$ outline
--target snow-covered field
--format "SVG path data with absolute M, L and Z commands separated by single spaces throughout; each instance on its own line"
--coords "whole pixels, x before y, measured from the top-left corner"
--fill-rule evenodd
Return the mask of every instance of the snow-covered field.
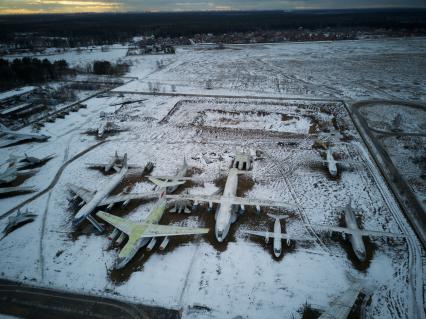
M 88 107 L 46 126 L 46 132 L 53 137 L 46 143 L 28 143 L 2 149 L 0 162 L 6 161 L 10 153 L 39 156 L 57 153 L 56 157 L 46 164 L 38 174 L 24 181 L 22 185 L 36 185 L 40 191 L 52 184 L 48 191 L 24 205 L 39 214 L 35 221 L 18 229 L 0 241 L 0 277 L 42 286 L 56 287 L 182 310 L 184 318 L 299 318 L 306 303 L 322 311 L 357 280 L 361 281 L 372 299 L 365 309 L 367 318 L 415 318 L 422 306 L 424 277 L 421 260 L 421 247 L 368 153 L 341 100 L 376 98 L 424 99 L 426 86 L 424 76 L 415 68 L 425 62 L 423 39 L 398 39 L 313 43 L 290 43 L 269 45 L 233 46 L 223 50 L 194 50 L 189 47 L 179 48 L 176 55 L 131 57 L 134 66 L 128 75 L 140 78 L 114 90 L 122 92 L 88 100 Z M 300 236 L 316 236 L 309 223 L 336 225 L 341 224 L 342 208 L 351 199 L 361 226 L 366 229 L 405 233 L 411 240 L 374 238 L 366 240 L 367 262 L 356 261 L 348 243 L 337 236 L 320 235 L 313 242 L 297 242 L 285 247 L 283 257 L 273 259 L 271 245 L 242 234 L 242 229 L 271 230 L 274 221 L 265 215 L 270 209 L 264 207 L 260 215 L 249 209 L 233 224 L 226 244 L 218 244 L 212 235 L 174 240 L 164 252 L 140 253 L 123 272 L 110 271 L 118 251 L 103 249 L 108 243 L 107 236 L 95 234 L 89 227 L 76 232 L 71 228 L 71 219 L 77 208 L 66 200 L 71 197 L 65 185 L 69 182 L 96 190 L 110 179 L 99 171 L 87 169 L 84 163 L 102 161 L 117 150 L 119 154 L 128 153 L 130 163 L 144 165 L 149 161 L 155 162 L 154 174 L 165 175 L 173 174 L 185 156 L 194 173 L 206 182 L 189 185 L 188 192 L 195 194 L 212 194 L 220 187 L 232 160 L 234 150 L 243 148 L 257 155 L 250 177 L 240 179 L 240 196 L 291 202 L 300 205 L 282 225 L 286 232 Z M 123 106 L 116 113 L 116 124 L 128 127 L 128 131 L 108 137 L 104 143 L 81 132 L 98 125 L 100 111 L 113 112 L 117 102 L 144 100 Z M 358 161 L 360 165 L 341 170 L 337 178 L 331 178 L 323 166 L 311 164 L 322 159 L 320 152 L 312 147 L 316 138 L 329 139 L 336 155 L 342 160 Z M 181 225 L 214 227 L 214 216 L 203 205 L 190 215 L 165 214 L 162 223 Z M 142 220 L 153 206 L 153 202 L 132 204 L 126 209 L 116 206 L 111 212 L 136 220 Z M 174 84 L 177 92 L 211 95 L 207 97 L 156 96 L 133 93 L 149 91 L 149 84 L 160 83 L 160 92 L 170 92 Z M 1 213 L 7 212 L 35 194 L 0 199 Z M 152 184 L 140 176 L 127 180 L 124 184 L 133 186 L 132 191 L 152 190 Z M 157 59 L 164 59 L 165 68 L 157 69 Z M 206 81 L 212 79 L 213 89 L 206 89 Z M 0 229 L 7 224 L 5 218 L 0 220 Z M 249 98 L 268 95 L 272 98 Z

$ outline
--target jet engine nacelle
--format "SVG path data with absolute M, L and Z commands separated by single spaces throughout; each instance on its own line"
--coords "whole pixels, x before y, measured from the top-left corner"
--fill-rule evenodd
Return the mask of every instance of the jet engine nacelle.
M 256 213 L 259 214 L 260 212 L 260 206 L 258 205 L 256 205 Z
M 122 205 L 122 208 L 124 208 L 129 204 L 130 200 L 129 199 L 125 201 L 124 201 Z
M 268 244 L 269 242 L 269 232 L 266 232 L 265 235 L 265 243 Z
M 169 242 L 169 238 L 167 237 L 165 237 L 160 245 L 159 249 L 162 250 L 164 250 L 167 246 Z
M 115 203 L 112 203 L 107 206 L 107 210 L 109 211 L 113 208 L 114 204 Z
M 146 249 L 149 253 L 150 250 L 151 252 L 152 250 L 153 249 L 155 245 L 157 240 L 155 239 L 157 238 L 152 238 L 148 245 Z
M 286 241 L 287 246 L 291 245 L 290 244 L 290 238 L 287 238 Z

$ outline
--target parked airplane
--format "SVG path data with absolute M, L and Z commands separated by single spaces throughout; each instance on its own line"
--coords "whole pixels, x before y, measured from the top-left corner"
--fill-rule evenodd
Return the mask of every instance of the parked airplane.
M 34 156 L 28 156 L 25 152 L 24 157 L 16 157 L 16 159 L 18 163 L 17 165 L 19 169 L 21 169 L 35 166 L 44 164 L 51 159 L 55 157 L 55 153 L 42 158 L 32 157 Z
M 86 133 L 91 134 L 95 134 L 99 137 L 97 138 L 102 138 L 105 133 L 112 133 L 124 131 L 128 131 L 127 130 L 126 128 L 122 128 L 118 125 L 111 121 L 108 121 L 104 120 L 106 121 L 101 121 L 98 127 L 94 129 L 90 129 L 86 131 Z
M 287 203 L 268 200 L 251 199 L 247 198 L 237 197 L 236 195 L 238 180 L 238 174 L 242 174 L 246 172 L 234 168 L 230 169 L 224 190 L 223 195 L 166 195 L 167 198 L 192 200 L 196 206 L 200 202 L 209 202 L 209 209 L 211 209 L 213 203 L 219 204 L 216 211 L 215 217 L 216 221 L 215 226 L 215 234 L 218 241 L 221 242 L 225 239 L 229 231 L 231 223 L 235 222 L 240 207 L 243 212 L 245 204 L 255 206 L 258 211 L 260 211 L 260 206 L 272 206 L 283 207 L 287 209 L 294 209 L 296 206 Z
M 119 185 L 126 175 L 128 171 L 127 158 L 127 154 L 124 155 L 123 164 L 121 170 L 115 175 L 111 179 L 106 185 L 104 185 L 95 192 L 86 189 L 72 184 L 71 183 L 67 184 L 68 188 L 78 197 L 82 199 L 81 205 L 84 205 L 77 213 L 74 218 L 73 223 L 74 227 L 80 224 L 86 219 L 93 224 L 96 229 L 101 232 L 103 231 L 102 226 L 90 215 L 98 206 L 108 206 L 109 209 L 116 203 L 123 202 L 122 206 L 126 206 L 131 200 L 138 199 L 149 199 L 158 196 L 158 192 L 138 193 L 132 194 L 132 193 L 109 196 L 110 192 L 114 190 Z
M 342 165 L 347 165 L 351 164 L 354 165 L 358 165 L 360 164 L 352 161 L 337 161 L 334 157 L 333 152 L 331 147 L 328 147 L 328 148 L 326 152 L 326 160 L 322 162 L 326 165 L 329 172 L 331 176 L 336 177 L 338 172 L 338 169 L 337 164 Z
M 362 236 L 376 236 L 399 237 L 406 237 L 402 234 L 396 234 L 387 232 L 366 230 L 359 229 L 354 212 L 351 205 L 351 199 L 347 205 L 346 205 L 344 210 L 345 214 L 344 216 L 346 225 L 346 228 L 342 227 L 335 227 L 323 225 L 310 224 L 309 226 L 320 230 L 334 232 L 338 232 L 349 236 L 349 240 L 352 246 L 354 252 L 357 258 L 361 261 L 365 261 L 366 257 L 366 251 Z
M 6 184 L 14 181 L 20 176 L 25 176 L 34 174 L 40 170 L 38 169 L 19 170 L 16 166 L 16 162 L 13 162 L 9 165 L 8 163 L 4 164 L 2 168 L 0 168 L 0 184 Z
M 4 147 L 13 144 L 23 141 L 29 141 L 33 140 L 40 141 L 44 141 L 49 140 L 50 136 L 42 134 L 28 133 L 21 133 L 13 131 L 8 128 L 2 124 L 0 122 L 0 132 L 2 135 L 2 137 L 7 140 L 0 143 L 0 147 Z
M 96 215 L 116 228 L 111 236 L 112 241 L 114 241 L 121 237 L 122 239 L 124 234 L 128 236 L 128 240 L 126 244 L 121 250 L 116 261 L 115 266 L 116 269 L 120 269 L 126 266 L 128 262 L 132 259 L 139 249 L 148 244 L 147 249 L 151 250 L 154 246 L 158 237 L 164 237 L 163 241 L 160 246 L 161 250 L 165 249 L 169 241 L 169 236 L 191 235 L 208 233 L 209 228 L 199 228 L 157 225 L 165 211 L 167 203 L 163 192 L 148 217 L 143 222 L 139 223 L 135 222 L 100 211 Z
M 152 176 L 148 178 L 153 182 L 158 185 L 169 182 L 176 183 L 175 185 L 167 187 L 165 188 L 166 193 L 173 193 L 179 186 L 179 185 L 183 184 L 188 180 L 194 180 L 194 178 L 184 176 L 187 174 L 188 169 L 188 165 L 187 164 L 186 159 L 185 157 L 182 165 L 177 171 L 175 175 L 167 176 Z
M 37 215 L 31 212 L 27 209 L 26 211 L 22 212 L 19 210 L 17 211 L 16 215 L 9 216 L 8 221 L 8 223 L 3 232 L 7 234 L 8 233 L 9 233 L 15 229 L 22 224 L 32 222 Z
M 248 234 L 256 236 L 264 237 L 267 244 L 271 236 L 273 239 L 273 250 L 275 257 L 279 257 L 282 252 L 282 239 L 286 239 L 288 246 L 291 240 L 313 240 L 313 238 L 307 237 L 300 237 L 294 236 L 287 234 L 281 232 L 281 226 L 280 219 L 284 219 L 288 217 L 287 215 L 276 215 L 268 213 L 267 215 L 275 220 L 274 223 L 274 231 L 272 234 L 267 231 L 260 231 L 242 230 L 242 232 Z
M 358 283 L 350 286 L 348 290 L 347 290 L 342 294 L 337 297 L 330 305 L 330 306 L 326 311 L 322 313 L 319 319 L 344 319 L 348 318 L 354 304 L 357 299 L 359 294 L 361 291 L 361 287 Z
M 122 165 L 124 160 L 124 156 L 119 156 L 117 152 L 118 151 L 116 151 L 114 156 L 110 156 L 109 160 L 107 162 L 103 163 L 86 163 L 86 166 L 90 168 L 99 168 L 104 169 L 105 173 L 113 169 L 117 172 L 122 168 Z M 129 164 L 128 163 L 128 168 L 131 169 L 143 169 L 145 168 L 137 165 Z

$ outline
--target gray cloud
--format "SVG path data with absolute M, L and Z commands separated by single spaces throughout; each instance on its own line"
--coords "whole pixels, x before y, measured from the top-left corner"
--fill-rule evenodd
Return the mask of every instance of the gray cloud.
M 0 12 L 9 13 L 14 11 L 29 12 L 70 12 L 93 11 L 184 11 L 207 10 L 280 10 L 305 9 L 337 9 L 360 8 L 389 7 L 421 7 L 426 8 L 426 1 L 422 0 L 316 0 L 212 0 L 179 0 L 175 1 L 169 0 L 0 0 Z

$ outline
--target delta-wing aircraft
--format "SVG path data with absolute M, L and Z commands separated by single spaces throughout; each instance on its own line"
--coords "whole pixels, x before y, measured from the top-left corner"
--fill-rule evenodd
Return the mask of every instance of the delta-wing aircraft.
M 0 122 L 0 133 L 5 140 L 0 143 L 0 147 L 3 147 L 23 141 L 29 141 L 33 140 L 38 141 L 44 141 L 49 140 L 50 136 L 42 134 L 28 133 L 21 133 L 13 131 L 8 128 L 2 124 Z
M 324 225 L 310 224 L 311 227 L 324 231 L 333 232 L 337 232 L 349 236 L 349 240 L 352 246 L 354 252 L 357 258 L 361 261 L 365 261 L 366 257 L 366 250 L 362 236 L 375 236 L 398 237 L 406 237 L 402 234 L 396 234 L 387 232 L 379 231 L 367 230 L 359 229 L 354 212 L 352 208 L 351 200 L 349 200 L 349 203 L 345 206 L 344 211 L 345 215 L 344 216 L 346 227 L 336 227 Z
M 274 232 L 270 233 L 267 231 L 262 231 L 242 230 L 242 232 L 247 234 L 261 237 L 265 237 L 265 242 L 268 243 L 271 236 L 273 239 L 273 250 L 275 257 L 279 257 L 282 252 L 282 241 L 284 238 L 289 246 L 290 240 L 305 241 L 310 241 L 315 239 L 308 236 L 301 237 L 290 235 L 291 234 L 282 233 L 280 219 L 284 219 L 288 217 L 287 215 L 276 215 L 268 213 L 267 215 L 275 220 L 274 223 Z
M 292 205 L 284 202 L 237 197 L 236 194 L 238 182 L 238 174 L 248 173 L 232 167 L 229 172 L 224 190 L 223 195 L 189 195 L 185 194 L 181 195 L 167 195 L 165 197 L 180 200 L 192 200 L 196 206 L 200 202 L 207 202 L 209 205 L 209 211 L 212 207 L 213 203 L 219 204 L 216 211 L 215 218 L 216 219 L 215 226 L 215 234 L 218 241 L 221 242 L 226 238 L 231 224 L 236 221 L 240 207 L 243 212 L 245 205 L 256 206 L 257 211 L 260 211 L 260 206 L 269 206 L 282 207 L 291 210 L 296 208 L 296 205 Z
M 195 235 L 208 233 L 209 229 L 205 228 L 181 227 L 175 226 L 157 225 L 166 210 L 167 202 L 162 192 L 157 202 L 148 217 L 141 223 L 135 222 L 116 216 L 100 211 L 96 215 L 101 219 L 112 225 L 115 229 L 111 236 L 112 243 L 118 239 L 122 241 L 124 236 L 128 237 L 127 243 L 121 250 L 115 263 L 114 268 L 119 269 L 125 267 L 138 251 L 138 250 L 146 245 L 148 250 L 152 250 L 158 237 L 164 237 L 160 247 L 161 250 L 165 249 L 169 241 L 169 236 Z
M 87 168 L 99 168 L 104 170 L 104 172 L 107 172 L 113 169 L 117 172 L 121 170 L 124 160 L 124 156 L 119 156 L 117 152 L 117 150 L 114 155 L 115 156 L 110 156 L 108 160 L 104 163 L 86 163 Z M 128 168 L 131 169 L 144 169 L 144 167 L 132 164 L 128 164 Z

